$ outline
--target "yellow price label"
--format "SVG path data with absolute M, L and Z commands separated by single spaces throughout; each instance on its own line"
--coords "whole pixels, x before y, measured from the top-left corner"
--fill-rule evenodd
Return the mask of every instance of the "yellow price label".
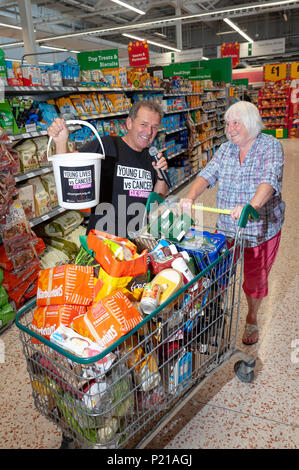
M 290 78 L 293 79 L 299 79 L 299 62 L 293 62 L 292 64 L 291 62 Z
M 283 138 L 283 129 L 276 129 L 276 138 Z
M 287 65 L 286 63 L 283 63 L 279 64 L 266 64 L 264 67 L 264 77 L 265 81 L 278 81 L 285 80 L 287 75 Z

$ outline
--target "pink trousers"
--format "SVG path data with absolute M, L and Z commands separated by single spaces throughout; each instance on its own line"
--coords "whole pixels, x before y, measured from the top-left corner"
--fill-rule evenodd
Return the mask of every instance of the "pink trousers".
M 272 238 L 255 247 L 248 247 L 244 249 L 244 281 L 242 286 L 244 291 L 247 296 L 258 299 L 261 298 L 266 297 L 268 293 L 268 277 L 278 252 L 281 235 L 281 231 Z

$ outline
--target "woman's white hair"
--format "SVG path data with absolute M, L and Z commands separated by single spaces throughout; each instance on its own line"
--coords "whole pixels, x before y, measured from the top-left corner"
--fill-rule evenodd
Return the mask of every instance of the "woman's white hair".
M 251 139 L 252 138 L 256 138 L 260 133 L 264 127 L 264 125 L 258 109 L 255 105 L 249 102 L 245 101 L 238 101 L 229 107 L 226 112 L 224 116 L 225 121 L 227 126 L 228 118 L 235 118 L 242 121 Z M 229 140 L 229 138 L 226 131 L 226 135 Z

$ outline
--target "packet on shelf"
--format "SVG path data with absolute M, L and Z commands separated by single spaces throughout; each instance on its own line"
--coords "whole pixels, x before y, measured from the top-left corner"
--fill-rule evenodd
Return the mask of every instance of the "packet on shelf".
M 94 275 L 92 266 L 83 266 L 67 264 L 67 265 L 58 266 L 40 271 L 38 280 L 37 299 L 37 306 L 69 304 L 78 305 L 83 305 L 87 306 L 91 304 L 93 300 L 94 286 Z
M 142 318 L 138 310 L 134 307 L 130 301 L 120 289 L 94 304 L 88 309 L 84 319 L 91 333 L 97 342 L 103 346 L 107 347 L 114 343 L 118 339 L 130 331 L 139 324 Z

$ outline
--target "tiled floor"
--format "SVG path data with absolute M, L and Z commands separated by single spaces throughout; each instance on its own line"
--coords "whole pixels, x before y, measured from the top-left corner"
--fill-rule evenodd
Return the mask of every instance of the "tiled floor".
M 256 359 L 255 376 L 253 383 L 246 384 L 237 379 L 233 370 L 235 359 L 228 360 L 212 374 L 195 395 L 152 440 L 146 447 L 150 449 L 223 449 L 228 448 L 251 449 L 295 449 L 299 447 L 298 406 L 299 339 L 298 302 L 299 280 L 298 241 L 299 223 L 297 218 L 298 214 L 299 187 L 298 183 L 299 163 L 298 140 L 283 140 L 286 159 L 284 177 L 283 196 L 287 206 L 279 254 L 271 272 L 269 295 L 262 305 L 259 316 L 260 339 L 257 345 L 245 347 L 238 339 L 238 347 Z M 38 448 L 51 449 L 60 447 L 61 435 L 57 428 L 36 412 L 31 395 L 31 388 L 28 377 L 16 326 L 14 325 L 0 336 L 0 413 L 1 417 L 0 436 L 0 448 L 21 449 Z M 215 206 L 215 189 L 206 192 L 201 199 L 204 205 Z M 240 336 L 242 332 L 246 315 L 245 300 L 241 297 Z M 209 216 L 205 215 L 204 225 L 214 225 Z M 186 188 L 179 195 L 186 194 Z

